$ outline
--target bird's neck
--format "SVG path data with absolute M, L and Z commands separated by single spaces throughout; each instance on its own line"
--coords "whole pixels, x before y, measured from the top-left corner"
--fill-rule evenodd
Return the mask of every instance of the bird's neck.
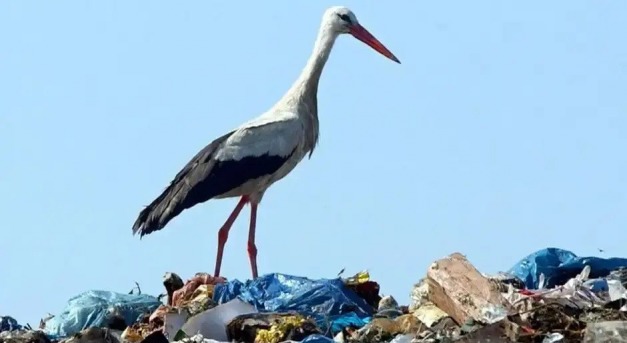
M 286 94 L 286 98 L 302 97 L 311 96 L 315 97 L 317 92 L 320 77 L 326 62 L 327 61 L 337 36 L 329 25 L 323 24 L 320 28 L 315 42 L 314 47 L 305 67 L 302 71 L 300 75 Z

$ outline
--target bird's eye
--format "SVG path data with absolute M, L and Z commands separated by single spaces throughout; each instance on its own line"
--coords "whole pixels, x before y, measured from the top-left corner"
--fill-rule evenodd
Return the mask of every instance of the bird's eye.
M 338 14 L 338 17 L 342 20 L 348 23 L 351 23 L 351 21 L 350 17 L 346 14 Z

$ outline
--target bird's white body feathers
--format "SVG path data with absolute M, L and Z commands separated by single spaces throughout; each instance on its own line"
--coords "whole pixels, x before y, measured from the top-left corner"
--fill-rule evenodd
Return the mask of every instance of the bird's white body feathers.
M 215 154 L 215 159 L 219 161 L 238 161 L 245 157 L 257 157 L 266 154 L 273 156 L 289 157 L 277 171 L 271 174 L 248 180 L 242 185 L 216 197 L 221 198 L 242 196 L 247 195 L 251 201 L 258 203 L 261 199 L 266 189 L 275 182 L 281 179 L 291 172 L 309 151 L 306 145 L 305 135 L 306 128 L 305 121 L 301 119 L 297 112 L 279 111 L 277 112 L 268 112 L 242 125 L 225 141 L 223 145 Z

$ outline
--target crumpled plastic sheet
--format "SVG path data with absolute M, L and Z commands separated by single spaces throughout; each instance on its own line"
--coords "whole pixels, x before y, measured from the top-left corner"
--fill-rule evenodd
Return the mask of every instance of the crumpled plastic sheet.
M 594 279 L 586 281 L 586 282 L 583 284 L 596 294 L 601 294 L 609 302 L 618 300 L 619 299 L 627 299 L 627 290 L 620 281 L 616 280 L 606 279 Z M 599 285 L 603 285 L 601 289 L 599 289 Z
M 392 343 L 412 343 L 410 342 L 414 339 L 415 335 L 411 334 L 400 334 L 398 335 L 389 342 Z
M 553 343 L 560 342 L 564 339 L 564 335 L 560 333 L 550 333 L 543 339 L 542 343 Z
M 575 276 L 587 265 L 591 267 L 591 278 L 605 277 L 612 271 L 623 267 L 627 267 L 627 258 L 579 257 L 572 252 L 567 250 L 552 247 L 540 250 L 533 253 L 524 258 L 510 269 L 508 273 L 515 275 L 523 281 L 527 289 L 549 288 L 562 285 Z M 544 281 L 542 285 L 540 275 L 544 274 Z
M 18 324 L 17 320 L 10 316 L 0 316 L 0 332 L 9 331 L 13 331 L 22 329 L 22 326 Z
M 226 328 L 229 322 L 239 315 L 253 313 L 257 312 L 253 306 L 239 299 L 235 299 L 223 304 L 219 305 L 190 318 L 183 324 L 181 328 L 187 335 L 200 334 L 205 338 L 220 341 L 228 341 L 227 331 Z M 167 337 L 174 337 L 174 335 L 170 335 Z
M 565 306 L 573 307 L 581 309 L 586 308 L 602 307 L 610 302 L 622 298 L 627 300 L 627 289 L 617 280 L 604 280 L 608 289 L 603 292 L 594 290 L 596 286 L 598 290 L 598 283 L 599 279 L 587 279 L 591 273 L 591 266 L 585 266 L 579 274 L 569 280 L 563 285 L 550 289 L 533 292 L 531 296 L 538 298 L 550 299 Z M 519 298 L 513 304 L 523 301 L 526 298 Z
M 245 283 L 235 280 L 216 285 L 214 291 L 214 301 L 220 304 L 225 303 L 237 297 L 253 305 L 260 312 L 286 312 L 293 311 L 313 317 L 320 328 L 324 331 L 330 328 L 333 335 L 348 323 L 361 327 L 367 323 L 374 309 L 354 292 L 346 287 L 341 279 L 323 279 L 313 280 L 308 278 L 276 273 L 262 276 L 254 280 L 250 280 Z
M 143 294 L 125 294 L 108 291 L 92 290 L 80 294 L 70 299 L 67 306 L 62 313 L 48 320 L 45 324 L 44 332 L 50 337 L 61 338 L 69 336 L 79 332 L 84 329 L 91 327 L 105 327 L 112 313 L 122 316 L 128 326 L 135 322 L 144 314 L 152 312 L 160 306 L 161 302 L 155 297 Z
M 334 343 L 336 342 L 332 339 L 327 337 L 319 334 L 313 334 L 300 341 L 302 343 Z

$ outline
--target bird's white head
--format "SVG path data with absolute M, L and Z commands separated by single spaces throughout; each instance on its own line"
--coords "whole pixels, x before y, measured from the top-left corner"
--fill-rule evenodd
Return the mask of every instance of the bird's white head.
M 323 16 L 323 24 L 336 35 L 343 34 L 351 34 L 352 36 L 366 44 L 384 56 L 400 64 L 400 61 L 377 39 L 359 23 L 354 13 L 346 7 L 340 6 L 334 6 L 326 10 Z

